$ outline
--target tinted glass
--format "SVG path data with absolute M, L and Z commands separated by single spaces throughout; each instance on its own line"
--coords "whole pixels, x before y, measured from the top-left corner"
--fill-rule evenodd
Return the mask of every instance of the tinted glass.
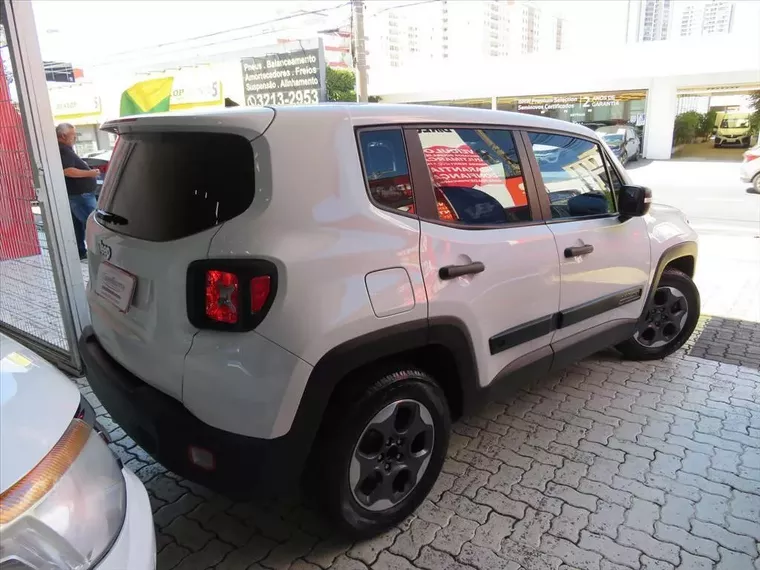
M 745 128 L 749 126 L 749 120 L 745 118 L 730 118 L 726 119 L 723 119 L 721 123 L 721 128 Z
M 437 128 L 418 129 L 420 139 L 433 184 L 437 202 L 439 220 L 460 223 L 466 225 L 501 225 L 529 221 L 531 217 L 521 167 L 512 133 L 507 130 L 485 129 Z
M 570 218 L 613 213 L 615 210 L 614 201 L 601 152 L 598 145 L 584 139 L 548 133 L 529 133 L 531 143 L 550 202 L 553 219 Z
M 126 219 L 127 223 L 118 225 L 100 220 L 103 225 L 116 232 L 151 241 L 168 241 L 192 235 L 236 217 L 249 207 L 254 197 L 254 159 L 251 144 L 244 138 L 236 135 L 211 133 L 159 133 L 151 134 L 122 135 L 114 152 L 99 202 L 99 208 Z
M 409 172 L 408 163 L 402 133 L 400 129 L 380 130 L 364 131 L 359 134 L 364 169 L 371 198 L 377 205 L 410 213 L 414 213 L 414 200 Z

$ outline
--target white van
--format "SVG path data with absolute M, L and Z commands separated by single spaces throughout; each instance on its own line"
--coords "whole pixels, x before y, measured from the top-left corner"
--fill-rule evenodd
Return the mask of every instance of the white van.
M 722 119 L 715 134 L 714 145 L 716 148 L 726 145 L 739 145 L 745 148 L 750 147 L 751 134 L 750 117 L 749 113 L 727 113 Z

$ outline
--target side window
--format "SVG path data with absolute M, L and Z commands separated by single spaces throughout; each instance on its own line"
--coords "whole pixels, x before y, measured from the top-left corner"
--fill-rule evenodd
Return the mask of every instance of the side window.
M 370 195 L 372 199 L 378 206 L 413 214 L 415 212 L 413 195 L 406 152 L 402 133 L 400 129 L 380 129 L 359 132 L 359 136 L 363 165 Z
M 598 145 L 587 140 L 565 135 L 546 133 L 528 133 L 544 185 L 548 194 L 553 219 L 572 218 L 612 213 L 616 210 L 612 189 L 607 176 L 602 152 Z
M 435 192 L 439 220 L 469 225 L 502 225 L 530 221 L 531 215 L 525 189 L 522 171 L 512 133 L 507 130 L 491 129 L 441 128 L 421 128 L 418 133 Z

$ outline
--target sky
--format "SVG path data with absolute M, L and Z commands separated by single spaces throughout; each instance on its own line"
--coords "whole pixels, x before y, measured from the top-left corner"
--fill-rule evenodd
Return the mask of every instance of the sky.
M 341 15 L 347 20 L 350 15 L 350 8 L 345 0 L 186 0 L 182 1 L 162 0 L 111 0 L 95 2 L 88 0 L 33 0 L 33 7 L 43 59 L 71 62 L 80 67 L 95 63 L 107 62 L 112 55 L 244 26 L 253 26 L 248 33 L 265 29 L 296 27 L 303 19 L 291 19 L 265 24 L 269 20 L 290 15 L 300 10 L 328 9 L 330 16 Z M 605 12 L 627 6 L 627 0 L 594 0 L 572 1 L 543 0 L 539 3 L 554 11 L 562 6 L 573 7 L 569 10 L 563 10 L 565 17 L 581 21 L 589 25 L 607 20 Z M 411 2 L 404 0 L 367 0 L 375 10 L 380 3 L 393 8 Z
M 257 0 L 185 0 L 181 1 L 151 0 L 111 0 L 95 2 L 86 0 L 34 0 L 32 4 L 43 58 L 48 60 L 72 62 L 76 67 L 85 67 L 89 64 L 104 63 L 119 54 L 244 26 L 254 26 L 246 32 L 252 34 L 271 27 L 284 28 L 291 27 L 299 21 L 293 18 L 269 24 L 265 22 L 302 10 L 315 10 L 321 8 L 336 10 L 338 6 L 345 5 L 346 1 L 299 0 L 279 1 Z M 346 16 L 350 14 L 348 6 L 343 6 Z

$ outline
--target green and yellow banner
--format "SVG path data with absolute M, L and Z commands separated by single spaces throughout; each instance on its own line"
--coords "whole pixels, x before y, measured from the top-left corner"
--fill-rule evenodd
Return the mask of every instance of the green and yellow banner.
M 166 78 L 159 78 L 142 81 L 135 84 L 122 93 L 120 107 L 120 116 L 124 116 L 151 113 L 166 112 L 170 111 L 170 97 L 172 92 L 173 78 L 170 77 Z

